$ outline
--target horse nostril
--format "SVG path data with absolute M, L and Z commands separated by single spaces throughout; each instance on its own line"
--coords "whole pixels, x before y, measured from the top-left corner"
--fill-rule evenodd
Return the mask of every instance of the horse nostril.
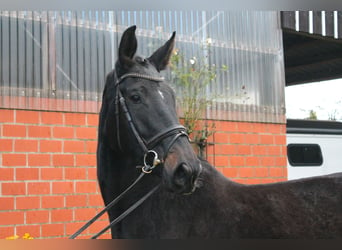
M 174 184 L 177 186 L 181 187 L 185 186 L 191 177 L 192 175 L 192 171 L 190 167 L 186 164 L 185 163 L 181 163 L 177 168 L 174 173 Z

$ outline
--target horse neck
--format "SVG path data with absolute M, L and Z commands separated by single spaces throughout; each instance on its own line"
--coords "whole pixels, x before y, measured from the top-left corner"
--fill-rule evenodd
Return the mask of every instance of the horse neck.
M 214 200 L 221 199 L 224 197 L 229 196 L 229 195 L 233 189 L 235 190 L 242 185 L 231 180 L 227 178 L 220 172 L 214 167 L 204 160 L 200 160 L 203 168 L 202 174 L 200 176 L 201 186 L 198 190 L 202 193 L 200 194 L 209 197 L 207 198 L 211 197 L 210 200 Z

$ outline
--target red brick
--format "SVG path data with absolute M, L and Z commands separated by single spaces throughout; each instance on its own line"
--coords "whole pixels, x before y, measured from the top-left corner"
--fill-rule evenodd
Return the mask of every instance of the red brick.
M 50 183 L 48 182 L 29 182 L 28 185 L 28 194 L 32 195 L 33 194 L 39 195 L 42 194 L 50 194 Z
M 243 179 L 237 178 L 232 181 L 242 184 L 247 184 L 247 180 L 249 179 Z
M 34 140 L 28 140 L 19 139 L 15 140 L 15 145 L 14 147 L 16 152 L 37 152 L 38 150 L 38 141 Z
M 97 211 L 95 208 L 80 208 L 75 210 L 75 220 L 78 221 L 82 221 L 82 220 L 86 221 L 90 219 L 91 218 L 96 215 Z
M 238 175 L 238 168 L 224 167 L 222 172 L 223 172 L 224 175 L 229 178 L 237 177 Z
M 86 115 L 81 113 L 65 113 L 64 115 L 65 121 L 65 125 L 76 125 L 80 126 L 82 125 L 86 125 Z
M 75 132 L 74 133 L 75 129 L 74 127 L 54 127 L 53 130 L 53 137 L 56 138 L 62 138 L 69 139 L 74 138 Z
M 249 156 L 245 157 L 245 165 L 248 166 L 258 166 L 259 164 L 259 157 L 252 156 Z
M 3 127 L 3 136 L 8 137 L 26 137 L 26 133 L 27 127 L 24 125 L 12 125 L 4 124 Z
M 275 166 L 280 167 L 287 166 L 287 157 L 285 156 L 281 157 L 275 157 Z
M 53 155 L 53 166 L 74 166 L 74 155 L 58 154 L 57 155 Z
M 245 167 L 241 167 L 239 170 L 239 176 L 242 178 L 247 178 L 254 177 L 254 168 Z
M 41 225 L 18 225 L 20 226 L 16 226 L 16 234 L 20 236 L 21 238 L 23 237 L 25 233 L 29 233 L 31 237 L 35 238 L 39 238 L 40 236 L 40 231 Z
M 86 141 L 86 152 L 89 153 L 96 153 L 97 147 L 97 143 L 99 142 L 95 141 Z
M 206 149 L 205 150 L 207 155 L 211 155 L 214 154 L 214 149 L 215 149 L 214 145 L 207 145 Z
M 59 222 L 69 222 L 73 220 L 73 211 L 70 209 L 59 209 L 55 210 L 52 210 L 51 213 L 51 221 L 52 223 Z
M 262 182 L 260 183 L 266 184 L 273 183 L 277 182 L 276 179 L 264 179 L 260 180 Z
M 14 169 L 12 168 L 8 168 L 0 167 L 0 181 L 10 181 L 14 180 Z
M 252 154 L 255 155 L 267 155 L 267 146 L 261 145 L 253 145 L 252 148 Z
M 83 226 L 84 226 L 85 223 L 83 222 L 74 222 L 70 223 L 67 223 L 65 224 L 66 228 L 66 233 L 69 237 L 70 236 L 73 234 Z M 82 239 L 82 234 L 81 234 L 76 238 L 78 239 Z M 82 233 L 85 234 L 88 232 L 88 229 L 87 229 Z M 89 239 L 89 236 L 87 235 L 85 239 Z
M 282 135 L 274 135 L 274 143 L 277 145 L 286 145 L 286 134 Z
M 11 225 L 24 224 L 24 212 L 18 211 L 10 211 L 12 212 L 5 211 L 7 212 L 0 211 L 0 225 Z
M 41 204 L 42 208 L 60 208 L 65 207 L 64 200 L 65 199 L 64 196 L 42 196 L 42 202 Z
M 49 211 L 47 210 L 37 210 L 33 211 L 26 211 L 26 223 L 28 224 L 45 223 L 49 223 Z
M 79 166 L 96 166 L 96 155 L 94 154 L 79 154 L 81 155 L 76 155 L 76 165 Z
M 237 150 L 237 154 L 240 155 L 250 155 L 251 153 L 251 146 L 247 145 L 238 145 L 236 146 Z
M 100 207 L 104 206 L 104 203 L 100 194 L 97 194 L 93 195 L 89 195 L 89 206 L 102 206 Z
M 14 197 L 0 197 L 0 211 L 9 210 L 14 210 Z
M 41 180 L 60 180 L 64 179 L 63 174 L 63 168 L 51 167 L 49 168 L 41 168 Z
M 99 115 L 97 114 L 87 114 L 87 125 L 90 126 L 96 126 L 97 128 L 99 120 Z
M 0 234 L 0 239 L 5 239 L 6 237 L 13 236 L 15 234 L 14 231 L 15 227 L 13 226 L 7 227 L 8 226 L 4 227 L 1 227 Z M 0 223 L 1 225 L 1 221 Z
M 44 124 L 50 124 L 54 125 L 59 124 L 63 124 L 63 113 L 57 112 L 41 112 L 41 122 Z
M 215 166 L 216 167 L 217 166 L 215 162 L 214 157 L 213 155 L 207 155 L 207 159 L 206 159 L 210 164 Z
M 256 168 L 255 169 L 255 177 L 268 177 L 269 175 L 269 168 L 263 167 L 258 167 Z
M 86 179 L 87 175 L 87 170 L 85 168 L 81 168 L 77 167 L 78 168 L 65 168 L 65 179 L 78 180 L 82 179 Z
M 238 123 L 237 124 L 237 131 L 242 132 L 251 132 L 252 130 L 252 128 L 250 128 L 254 125 L 252 123 L 246 122 L 240 122 Z
M 268 127 L 267 128 L 269 133 L 278 134 L 282 133 L 283 127 L 283 125 L 275 124 L 268 124 Z
M 26 188 L 25 183 L 21 182 L 20 183 L 14 182 L 10 183 L 2 183 L 1 185 L 2 195 L 25 195 L 26 193 Z
M 224 121 L 216 122 L 215 120 L 215 123 L 216 131 L 220 131 L 227 132 L 236 131 L 237 123 L 235 122 L 230 122 Z
M 229 160 L 228 156 L 215 156 L 215 165 L 218 167 L 223 167 L 228 166 Z
M 55 194 L 63 194 L 74 193 L 74 182 L 70 181 L 63 181 L 61 182 L 53 182 L 52 185 L 52 193 Z
M 244 182 L 244 184 L 254 185 L 255 184 L 260 184 L 261 182 L 261 180 L 259 179 L 245 179 Z
M 55 224 L 43 224 L 41 227 L 42 233 L 42 237 L 59 236 L 64 235 L 64 224 L 66 223 L 59 224 L 53 223 Z
M 229 134 L 225 133 L 215 133 L 215 143 L 229 143 Z
M 77 127 L 76 130 L 76 138 L 81 139 L 96 139 L 97 137 L 97 129 L 94 127 Z
M 87 198 L 87 195 L 70 195 L 66 196 L 66 206 L 69 207 L 84 207 L 88 205 Z M 89 205 L 92 206 L 90 203 Z
M 0 139 L 0 152 L 9 152 L 13 151 L 13 140 L 11 139 Z
M 237 145 L 225 144 L 218 144 L 220 145 L 215 145 L 215 154 L 218 155 L 229 155 L 236 154 L 237 151 L 236 150 Z
M 273 144 L 274 142 L 274 135 L 260 135 L 260 144 Z
M 268 155 L 274 156 L 276 155 L 280 155 L 281 153 L 281 146 L 268 146 Z
M 2 154 L 2 165 L 5 166 L 26 166 L 26 155 L 24 154 Z
M 62 141 L 46 140 L 41 140 L 40 143 L 40 152 L 61 152 L 62 150 Z
M 286 174 L 286 177 L 279 178 L 275 178 L 273 179 L 277 181 L 275 182 L 283 182 L 288 181 L 287 176 Z
M 275 157 L 270 157 L 264 156 L 266 157 L 261 157 L 260 159 L 260 163 L 262 166 L 271 167 L 269 166 L 274 166 L 275 162 Z
M 95 167 L 89 167 L 88 169 L 87 167 L 88 175 L 88 180 L 97 180 L 97 168 Z
M 229 139 L 230 143 L 239 144 L 243 144 L 245 140 L 244 136 L 246 135 L 242 134 L 230 134 L 230 138 Z
M 231 166 L 245 166 L 245 158 L 242 156 L 231 156 L 229 157 L 230 165 Z
M 39 169 L 37 168 L 32 168 L 29 167 L 25 168 L 16 168 L 16 180 L 38 180 L 39 178 Z
M 52 133 L 51 132 L 52 128 L 47 126 L 28 126 L 28 137 L 41 138 L 51 138 Z
M 26 196 L 24 197 L 16 197 L 16 209 L 39 209 L 40 207 L 40 197 L 38 196 Z
M 0 122 L 14 122 L 14 110 L 2 109 L 0 109 Z
M 280 134 L 286 134 L 286 124 L 282 124 L 280 127 Z
M 250 132 L 259 133 L 263 133 L 267 132 L 267 124 L 263 123 L 253 123 L 253 126 L 251 126 L 252 131 Z
M 79 193 L 95 193 L 97 189 L 97 182 L 95 181 L 80 181 L 76 182 L 76 192 Z
M 31 166 L 49 166 L 51 165 L 51 161 L 50 158 L 51 158 L 49 154 L 28 154 L 28 165 Z
M 282 167 L 272 167 L 268 170 L 270 171 L 270 176 L 275 177 L 281 177 L 285 176 L 284 168 Z
M 259 135 L 257 134 L 246 134 L 245 137 L 245 143 L 248 144 L 259 144 Z
M 286 156 L 287 156 L 287 147 L 286 142 L 285 144 L 278 146 L 280 147 L 281 155 Z
M 64 141 L 64 146 L 63 148 L 64 152 L 68 153 L 75 152 L 85 152 L 85 142 L 83 141 Z
M 39 124 L 39 115 L 40 113 L 36 111 L 30 111 L 16 110 L 16 122 L 19 123 L 24 123 Z

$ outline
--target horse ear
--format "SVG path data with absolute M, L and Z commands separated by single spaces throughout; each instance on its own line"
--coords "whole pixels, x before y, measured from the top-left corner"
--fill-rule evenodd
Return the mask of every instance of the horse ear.
M 134 65 L 133 56 L 135 55 L 137 48 L 137 40 L 135 34 L 136 27 L 135 25 L 126 29 L 123 34 L 120 42 L 119 49 L 119 54 L 118 61 L 121 67 L 125 68 L 129 68 Z
M 168 64 L 174 47 L 175 41 L 175 36 L 176 32 L 173 32 L 173 33 L 170 39 L 161 47 L 152 54 L 148 59 L 156 68 L 159 71 L 164 70 Z

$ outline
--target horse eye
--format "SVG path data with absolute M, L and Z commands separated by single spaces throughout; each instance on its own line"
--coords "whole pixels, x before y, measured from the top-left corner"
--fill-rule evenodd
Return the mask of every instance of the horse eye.
M 141 103 L 141 97 L 138 95 L 133 95 L 129 98 L 135 103 Z

